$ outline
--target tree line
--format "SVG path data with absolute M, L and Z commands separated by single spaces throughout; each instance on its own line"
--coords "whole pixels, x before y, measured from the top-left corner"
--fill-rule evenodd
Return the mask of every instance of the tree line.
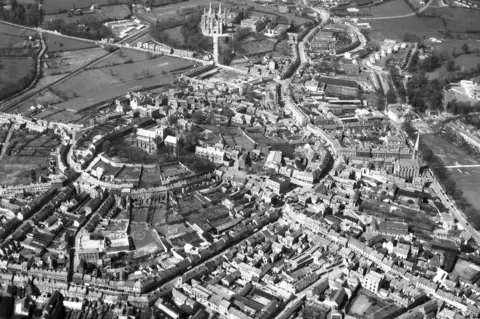
M 42 19 L 43 15 L 42 11 L 38 9 L 38 3 L 28 3 L 27 5 L 19 4 L 18 5 L 17 0 L 9 0 L 11 1 L 0 0 L 0 19 L 12 23 L 32 27 L 36 27 Z
M 62 19 L 55 19 L 45 23 L 45 29 L 57 31 L 65 35 L 93 40 L 100 40 L 104 38 L 109 38 L 114 37 L 113 33 L 109 28 L 104 25 L 102 21 L 97 21 L 93 22 L 86 26 L 82 26 L 77 22 L 73 22 L 67 23 Z

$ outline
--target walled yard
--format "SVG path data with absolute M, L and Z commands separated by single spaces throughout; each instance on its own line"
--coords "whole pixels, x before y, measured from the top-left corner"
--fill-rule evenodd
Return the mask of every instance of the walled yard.
M 128 5 L 126 4 L 121 4 L 117 5 L 114 5 L 102 6 L 97 10 L 100 15 L 106 20 L 106 19 L 113 20 L 120 20 L 128 18 L 132 14 L 130 9 Z
M 52 134 L 27 133 L 22 131 L 15 131 L 11 139 L 5 154 L 0 163 L 0 177 L 1 185 L 6 185 L 27 184 L 33 181 L 38 182 L 39 176 L 48 176 L 48 166 L 49 158 L 53 158 L 51 151 L 56 149 L 59 145 L 59 140 Z
M 386 303 L 377 297 L 374 296 L 370 293 L 363 290 L 360 290 L 357 295 L 357 296 L 351 305 L 348 314 L 357 318 L 367 318 L 367 316 L 382 308 L 387 305 Z

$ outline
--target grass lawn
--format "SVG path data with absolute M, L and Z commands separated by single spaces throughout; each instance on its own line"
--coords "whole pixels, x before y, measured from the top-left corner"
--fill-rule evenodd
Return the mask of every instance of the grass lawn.
M 370 37 L 373 39 L 381 41 L 385 39 L 395 39 L 403 41 L 405 33 L 417 34 L 421 38 L 426 38 L 435 37 L 440 38 L 443 36 L 440 32 L 443 28 L 443 24 L 439 18 L 420 18 L 416 16 L 398 19 L 372 20 L 369 21 L 371 28 L 368 32 Z
M 434 154 L 441 158 L 444 164 L 448 166 L 457 164 L 464 165 L 473 165 L 478 164 L 478 160 L 469 155 L 453 144 L 436 134 L 425 134 L 420 137 L 432 150 Z M 457 188 L 461 190 L 467 200 L 476 210 L 480 212 L 480 198 L 478 195 L 480 191 L 480 186 L 478 182 L 480 175 L 480 168 L 464 168 L 458 169 L 454 168 L 449 170 L 451 174 L 451 177 L 456 183 Z
M 355 299 L 350 307 L 348 314 L 357 318 L 365 318 L 370 314 L 371 314 L 387 305 L 384 301 L 380 299 L 375 297 L 369 293 L 361 290 Z
M 121 20 L 127 18 L 132 13 L 128 5 L 126 4 L 121 4 L 119 5 L 114 5 L 104 6 L 100 8 L 99 13 L 104 19 Z
M 98 47 L 92 42 L 86 41 L 79 39 L 74 39 L 53 34 L 49 33 L 45 33 L 44 36 L 46 45 L 48 50 L 47 52 L 53 52 L 73 50 L 83 49 L 87 48 Z
M 386 17 L 396 15 L 402 15 L 409 14 L 413 12 L 410 8 L 406 3 L 405 0 L 392 0 L 379 5 L 373 6 L 369 8 L 363 8 L 360 10 L 370 13 L 374 17 Z

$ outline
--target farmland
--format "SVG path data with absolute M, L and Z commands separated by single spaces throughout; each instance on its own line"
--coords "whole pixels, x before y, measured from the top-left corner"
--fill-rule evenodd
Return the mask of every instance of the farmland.
M 80 2 L 76 0 L 43 0 L 43 5 L 46 15 L 54 14 L 68 10 L 77 8 L 87 8 L 94 4 L 101 5 L 99 6 L 111 4 L 113 0 L 84 1 Z M 128 0 L 115 0 L 114 3 L 124 4 L 128 3 Z
M 442 37 L 441 31 L 443 27 L 442 21 L 438 18 L 420 18 L 416 16 L 397 19 L 391 19 L 371 20 L 369 21 L 371 28 L 369 31 L 370 38 L 380 41 L 387 39 L 392 39 L 403 40 L 406 33 L 416 34 L 421 38 L 437 37 Z
M 106 54 L 105 50 L 101 48 L 94 48 L 90 49 L 72 51 L 58 52 L 48 54 L 48 58 L 44 59 L 44 66 L 48 66 L 43 70 L 45 76 L 69 73 L 77 69 L 93 60 L 102 56 Z
M 446 22 L 445 27 L 443 23 L 439 29 L 455 36 L 459 36 L 464 39 L 480 39 L 479 33 L 480 31 L 480 23 L 477 22 L 479 17 L 478 12 L 479 11 L 460 8 L 430 8 L 423 13 L 425 16 L 434 16 Z
M 96 47 L 95 43 L 90 41 L 85 41 L 81 39 L 74 39 L 53 34 L 49 33 L 44 33 L 44 37 L 48 52 L 55 52 L 72 50 L 76 50 L 89 48 Z
M 124 4 L 119 4 L 121 5 L 116 5 L 102 6 L 99 10 L 98 8 L 98 12 L 104 19 L 119 20 L 125 19 L 128 17 L 132 14 L 130 9 L 128 5 Z
M 388 1 L 383 3 L 379 5 L 372 6 L 367 8 L 362 8 L 359 12 L 367 13 L 371 16 L 376 17 L 386 17 L 394 15 L 404 15 L 409 14 L 414 12 L 410 8 L 406 3 L 405 0 L 394 0 Z
M 474 53 L 473 54 L 461 55 L 455 58 L 451 58 L 455 61 L 455 67 L 460 71 L 467 71 L 473 68 L 474 67 L 476 67 L 480 60 L 478 55 Z M 428 77 L 432 79 L 435 78 L 442 78 L 448 75 L 448 71 L 446 69 L 445 65 L 442 65 L 441 67 L 432 72 L 428 74 Z
M 167 84 L 173 82 L 173 77 L 170 72 L 180 68 L 186 68 L 193 66 L 192 62 L 170 57 L 161 57 L 155 59 L 120 65 L 98 69 L 93 69 L 87 70 L 68 80 L 53 87 L 54 91 L 69 98 L 56 106 L 58 107 L 78 111 L 91 105 L 97 103 L 120 96 L 126 92 L 162 84 Z
M 51 134 L 47 134 L 27 133 L 19 131 L 15 131 L 13 136 L 8 146 L 6 153 L 1 162 L 0 169 L 0 179 L 2 185 L 28 184 L 33 180 L 37 181 L 38 177 L 48 175 L 48 159 L 51 151 L 59 145 L 58 139 Z
M 16 57 L 0 56 L 0 100 L 22 90 L 24 88 L 28 86 L 35 77 L 35 69 L 36 59 L 29 57 Z
M 149 52 L 139 51 L 122 48 L 118 50 L 107 58 L 102 60 L 89 68 L 91 69 L 95 69 L 109 67 L 117 65 L 132 63 L 147 60 L 153 55 Z

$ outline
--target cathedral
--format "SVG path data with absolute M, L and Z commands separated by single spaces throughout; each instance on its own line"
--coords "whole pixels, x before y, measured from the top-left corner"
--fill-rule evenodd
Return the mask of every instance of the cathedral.
M 201 23 L 201 27 L 203 35 L 209 35 L 222 34 L 224 27 L 226 23 L 226 9 L 223 13 L 220 5 L 217 11 L 212 11 L 212 7 L 211 2 L 208 13 L 205 8 L 202 16 Z

